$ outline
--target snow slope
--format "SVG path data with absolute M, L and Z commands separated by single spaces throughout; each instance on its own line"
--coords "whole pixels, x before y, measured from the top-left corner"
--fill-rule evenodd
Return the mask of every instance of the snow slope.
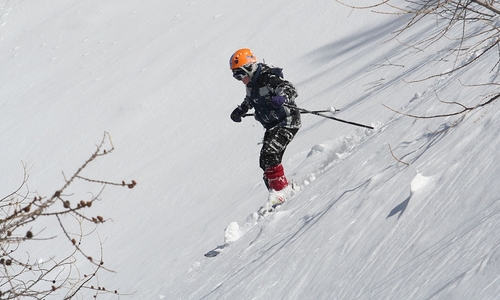
M 30 164 L 30 189 L 46 196 L 63 185 L 62 172 L 72 174 L 94 150 L 105 130 L 111 134 L 116 151 L 86 171 L 88 177 L 116 181 L 135 179 L 139 184 L 132 190 L 107 188 L 95 210 L 113 220 L 98 228 L 104 244 L 104 262 L 117 273 L 102 273 L 98 279 L 109 289 L 118 289 L 125 299 L 495 299 L 500 293 L 499 187 L 497 183 L 500 114 L 495 103 L 473 111 L 461 117 L 417 119 L 397 114 L 382 105 L 414 115 L 446 114 L 461 108 L 438 101 L 456 101 L 473 107 L 495 87 L 462 85 L 496 81 L 495 55 L 483 59 L 469 71 L 422 81 L 417 80 L 449 69 L 456 62 L 439 60 L 451 41 L 443 41 L 422 52 L 404 46 L 436 29 L 431 20 L 394 41 L 390 34 L 405 24 L 403 18 L 347 9 L 336 2 L 234 1 L 203 1 L 69 0 L 9 1 L 0 1 L 0 81 L 2 152 L 1 194 L 15 190 L 22 178 L 22 161 Z M 284 157 L 286 171 L 303 189 L 277 213 L 255 226 L 216 258 L 205 258 L 202 254 L 224 242 L 224 228 L 233 221 L 240 224 L 265 201 L 266 193 L 257 161 L 263 129 L 251 118 L 236 125 L 228 115 L 243 100 L 244 87 L 230 76 L 228 57 L 240 47 L 251 47 L 259 59 L 284 68 L 285 75 L 299 90 L 298 105 L 308 109 L 338 108 L 337 117 L 374 126 L 372 131 L 304 114 L 303 126 Z

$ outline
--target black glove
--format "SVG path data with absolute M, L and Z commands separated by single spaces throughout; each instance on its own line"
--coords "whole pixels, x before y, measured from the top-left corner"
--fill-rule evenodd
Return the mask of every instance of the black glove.
M 245 115 L 248 110 L 240 106 L 239 106 L 235 109 L 234 109 L 230 116 L 233 121 L 236 122 L 240 122 L 242 121 L 242 117 Z

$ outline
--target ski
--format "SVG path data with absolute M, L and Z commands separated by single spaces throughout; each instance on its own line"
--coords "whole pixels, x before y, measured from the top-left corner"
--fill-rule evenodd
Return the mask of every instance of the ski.
M 263 220 L 267 218 L 274 213 L 279 210 L 282 205 L 276 205 L 276 206 L 269 208 L 262 206 L 255 212 L 253 212 L 246 218 L 245 223 L 241 226 L 236 222 L 232 222 L 225 228 L 224 233 L 224 244 L 218 246 L 204 254 L 205 257 L 212 258 L 217 256 L 244 235 L 252 228 Z M 292 197 L 302 189 L 296 182 L 292 181 L 292 188 L 293 192 L 290 196 L 290 199 L 285 202 L 291 201 Z
M 230 245 L 228 243 L 224 243 L 226 244 L 220 245 L 204 254 L 205 257 L 209 257 L 210 258 L 215 257 L 219 254 L 226 248 Z

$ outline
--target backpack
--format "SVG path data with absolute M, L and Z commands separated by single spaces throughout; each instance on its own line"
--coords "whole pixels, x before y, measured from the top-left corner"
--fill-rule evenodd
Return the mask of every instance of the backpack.
M 266 71 L 272 74 L 274 74 L 278 76 L 283 79 L 284 78 L 283 69 L 278 67 L 270 67 L 268 71 Z

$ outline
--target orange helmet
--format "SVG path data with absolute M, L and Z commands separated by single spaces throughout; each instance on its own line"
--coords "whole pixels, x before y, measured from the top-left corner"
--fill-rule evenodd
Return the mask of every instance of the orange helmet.
M 233 70 L 241 67 L 247 64 L 257 62 L 256 56 L 254 55 L 250 49 L 247 48 L 243 48 L 238 50 L 231 56 L 230 61 L 230 69 Z

